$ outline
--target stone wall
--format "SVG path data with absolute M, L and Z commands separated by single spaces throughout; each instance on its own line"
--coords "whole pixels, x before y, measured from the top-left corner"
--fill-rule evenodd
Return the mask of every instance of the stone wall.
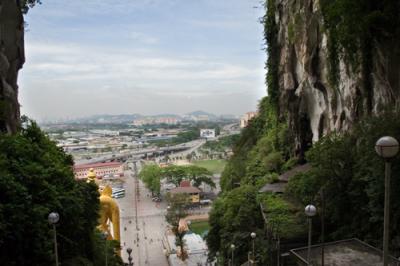
M 24 49 L 24 23 L 23 16 L 16 0 L 0 0 L 0 132 L 15 133 L 18 129 L 20 122 L 20 113 L 18 99 L 18 87 L 17 82 L 18 76 L 18 72 L 22 67 L 25 60 Z
M 386 41 L 382 43 L 374 42 L 372 53 L 372 72 L 366 73 L 360 69 L 354 72 L 349 65 L 345 63 L 343 59 L 339 59 L 339 71 L 338 84 L 333 86 L 329 80 L 328 43 L 327 31 L 324 27 L 324 22 L 320 7 L 319 0 L 274 0 L 275 6 L 275 22 L 277 26 L 277 43 L 279 51 L 279 66 L 278 70 L 279 84 L 279 108 L 281 115 L 287 116 L 290 127 L 295 133 L 297 150 L 301 152 L 324 135 L 333 131 L 342 131 L 351 129 L 352 125 L 363 116 L 379 112 L 388 106 L 398 106 L 400 78 L 400 44 L 399 40 Z M 366 88 L 366 78 L 370 81 L 370 87 Z

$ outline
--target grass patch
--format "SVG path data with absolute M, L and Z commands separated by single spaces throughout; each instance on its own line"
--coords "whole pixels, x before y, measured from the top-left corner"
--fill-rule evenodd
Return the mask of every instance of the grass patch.
M 224 160 L 202 160 L 200 161 L 194 161 L 193 164 L 197 166 L 203 167 L 205 168 L 214 174 L 221 174 L 226 164 L 226 161 Z
M 208 221 L 195 221 L 190 224 L 190 230 L 194 233 L 201 235 L 204 238 L 207 234 L 209 230 L 210 226 L 209 227 Z

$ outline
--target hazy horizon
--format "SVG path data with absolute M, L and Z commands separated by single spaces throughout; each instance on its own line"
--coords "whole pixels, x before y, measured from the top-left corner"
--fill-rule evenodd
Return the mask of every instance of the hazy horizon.
M 256 109 L 258 102 L 266 93 L 264 82 L 266 56 L 264 52 L 263 27 L 258 21 L 264 12 L 258 0 L 232 0 L 229 4 L 210 0 L 190 1 L 179 0 L 103 1 L 98 0 L 78 1 L 47 0 L 31 9 L 26 17 L 28 25 L 25 37 L 26 62 L 20 74 L 19 84 L 21 112 L 36 120 L 52 120 L 83 117 L 98 114 L 132 114 L 137 113 L 152 115 L 163 113 L 180 114 L 201 110 L 218 115 L 223 114 L 239 115 Z

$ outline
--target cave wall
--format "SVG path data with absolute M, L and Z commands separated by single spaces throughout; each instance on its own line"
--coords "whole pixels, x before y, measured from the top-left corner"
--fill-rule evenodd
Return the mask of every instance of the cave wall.
M 0 132 L 15 133 L 18 129 L 20 122 L 20 107 L 18 101 L 18 87 L 17 82 L 18 76 L 18 72 L 22 67 L 25 60 L 24 49 L 24 22 L 22 13 L 19 5 L 19 1 L 13 0 L 0 0 Z
M 398 106 L 400 78 L 400 44 L 398 40 L 385 41 L 373 40 L 371 52 L 371 67 L 367 69 L 358 68 L 354 71 L 342 56 L 338 60 L 338 77 L 337 84 L 333 84 L 329 77 L 331 69 L 329 63 L 328 36 L 329 32 L 324 25 L 324 20 L 319 0 L 271 0 L 268 7 L 273 9 L 273 17 L 276 30 L 276 40 L 277 52 L 269 57 L 278 56 L 278 96 L 279 113 L 288 120 L 290 129 L 294 131 L 297 152 L 302 153 L 314 142 L 329 132 L 350 130 L 353 124 L 364 116 L 380 112 L 387 107 Z M 272 45 L 270 39 L 268 45 Z

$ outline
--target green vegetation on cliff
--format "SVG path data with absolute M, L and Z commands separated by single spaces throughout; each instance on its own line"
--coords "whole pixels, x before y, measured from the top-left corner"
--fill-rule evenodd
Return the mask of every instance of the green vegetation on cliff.
M 324 28 L 327 30 L 330 68 L 330 78 L 332 83 L 336 86 L 338 85 L 339 71 L 339 59 L 342 58 L 355 70 L 362 70 L 364 81 L 367 90 L 371 85 L 369 75 L 372 69 L 372 51 L 377 44 L 385 42 L 389 43 L 394 40 L 398 40 L 400 36 L 400 18 L 398 15 L 400 8 L 400 2 L 396 0 L 376 1 L 378 0 L 321 0 L 320 3 L 322 13 L 324 20 Z
M 348 133 L 340 133 L 332 132 L 311 146 L 305 156 L 296 153 L 294 145 L 295 139 L 285 120 L 286 111 L 279 108 L 280 92 L 278 71 L 280 55 L 277 42 L 278 32 L 275 15 L 278 0 L 266 0 L 266 14 L 263 20 L 268 53 L 266 83 L 269 95 L 260 102 L 258 116 L 251 120 L 248 127 L 243 130 L 239 139 L 233 149 L 234 154 L 227 163 L 221 178 L 222 193 L 219 199 L 214 202 L 210 218 L 210 231 L 207 238 L 211 258 L 218 253 L 225 264 L 230 251 L 230 244 L 236 244 L 235 256 L 241 264 L 246 261 L 251 241 L 250 232 L 257 232 L 256 245 L 257 263 L 261 265 L 276 265 L 277 241 L 272 241 L 282 238 L 281 252 L 294 245 L 306 246 L 304 206 L 311 203 L 317 205 L 317 209 L 321 209 L 321 191 L 323 191 L 325 200 L 326 241 L 357 237 L 378 248 L 382 247 L 384 187 L 384 163 L 376 154 L 374 149 L 375 143 L 381 136 L 390 135 L 400 140 L 400 112 L 388 111 L 375 116 L 362 117 Z M 349 71 L 362 71 L 365 80 L 364 89 L 368 92 L 371 87 L 370 81 L 372 66 L 371 52 L 375 43 L 390 43 L 398 38 L 400 31 L 400 18 L 398 14 L 400 2 L 391 0 L 385 1 L 357 1 L 345 0 L 327 1 L 320 1 L 324 23 L 324 28 L 328 34 L 328 46 L 332 80 L 338 85 L 339 59 L 344 59 L 349 66 Z M 257 192 L 263 185 L 277 182 L 280 175 L 304 159 L 312 166 L 310 171 L 299 174 L 291 178 L 283 195 Z M 390 249 L 393 256 L 399 256 L 400 241 L 399 236 L 400 203 L 392 197 L 391 208 Z M 393 162 L 392 195 L 398 195 L 400 191 L 400 155 Z M 320 216 L 314 222 L 316 240 L 320 237 Z M 243 213 L 252 220 L 246 222 Z M 391 105 L 387 110 L 395 109 Z M 266 224 L 261 213 L 266 217 Z M 290 35 L 294 34 L 292 27 Z
M 221 176 L 221 187 L 223 191 L 228 191 L 239 185 L 240 183 L 261 184 L 270 178 L 271 173 L 279 173 L 290 166 L 284 162 L 289 161 L 289 165 L 293 163 L 290 159 L 293 154 L 293 145 L 290 141 L 290 136 L 286 124 L 278 121 L 274 106 L 270 101 L 269 97 L 264 97 L 259 105 L 259 115 L 251 120 L 248 126 L 243 129 L 241 136 L 233 150 L 234 154 L 227 164 Z
M 296 159 L 291 157 L 293 148 L 290 142 L 290 136 L 285 123 L 278 121 L 274 104 L 266 96 L 259 104 L 259 115 L 250 121 L 249 125 L 244 129 L 234 148 L 234 154 L 228 162 L 222 174 L 220 183 L 222 192 L 218 200 L 214 202 L 209 221 L 210 225 L 210 230 L 207 236 L 207 242 L 210 252 L 209 256 L 213 258 L 218 250 L 221 260 L 226 263 L 225 259 L 230 253 L 230 245 L 235 244 L 235 256 L 238 262 L 245 262 L 250 246 L 250 233 L 254 231 L 258 236 L 256 240 L 257 252 L 257 260 L 262 266 L 272 261 L 269 255 L 276 245 L 269 236 L 278 234 L 283 238 L 297 237 L 304 235 L 304 220 L 298 220 L 298 213 L 302 212 L 302 208 L 294 205 L 285 198 L 268 194 L 258 196 L 258 191 L 264 184 L 276 182 L 278 175 L 296 164 Z M 270 223 L 267 227 L 263 220 L 262 210 L 269 215 Z

